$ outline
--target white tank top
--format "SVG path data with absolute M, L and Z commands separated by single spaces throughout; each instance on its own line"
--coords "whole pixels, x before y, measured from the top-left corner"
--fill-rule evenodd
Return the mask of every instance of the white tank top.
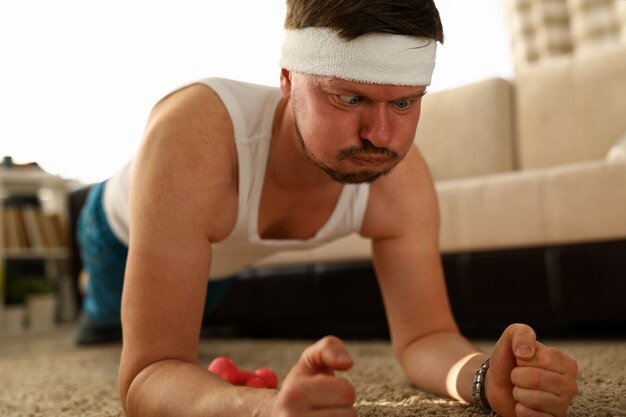
M 369 193 L 369 184 L 344 185 L 331 216 L 313 237 L 304 240 L 294 239 L 262 239 L 258 232 L 258 218 L 261 195 L 271 138 L 274 115 L 281 98 L 280 91 L 275 88 L 216 78 L 210 78 L 197 82 L 207 85 L 217 93 L 226 107 L 232 121 L 238 158 L 239 181 L 238 210 L 236 224 L 230 235 L 225 240 L 212 244 L 213 255 L 210 275 L 211 279 L 225 278 L 252 266 L 257 261 L 276 252 L 286 250 L 309 249 L 361 230 Z M 130 242 L 129 230 L 128 193 L 133 165 L 131 161 L 107 181 L 103 199 L 104 210 L 113 232 L 127 246 Z

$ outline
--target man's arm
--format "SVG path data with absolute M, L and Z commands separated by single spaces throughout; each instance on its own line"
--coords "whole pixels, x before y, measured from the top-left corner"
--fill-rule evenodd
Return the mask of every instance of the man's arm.
M 355 417 L 353 389 L 345 379 L 334 376 L 333 371 L 351 368 L 352 362 L 342 342 L 335 338 L 325 338 L 307 349 L 283 381 L 280 391 L 232 386 L 198 365 L 198 344 L 211 261 L 211 243 L 226 238 L 234 226 L 237 212 L 236 183 L 236 157 L 230 120 L 219 98 L 205 86 L 194 86 L 178 92 L 160 103 L 152 113 L 143 146 L 135 161 L 131 195 L 131 220 L 130 245 L 122 304 L 123 346 L 119 378 L 119 391 L 127 416 L 243 416 L 266 417 L 283 415 Z
M 373 185 L 363 234 L 373 239 L 373 260 L 379 280 L 389 323 L 394 351 L 411 381 L 419 387 L 429 391 L 467 401 L 471 401 L 471 378 L 486 355 L 477 355 L 478 350 L 460 335 L 449 304 L 440 258 L 438 242 L 439 218 L 436 198 L 429 172 L 417 149 L 412 149 L 402 163 L 388 176 Z M 451 369 L 460 370 L 459 375 L 448 375 Z M 470 360 L 464 366 L 460 366 L 460 360 Z
M 128 415 L 205 415 L 208 409 L 223 410 L 225 415 L 253 414 L 251 409 L 241 410 L 245 406 L 252 406 L 255 402 L 241 400 L 247 395 L 259 395 L 256 391 L 234 389 L 198 366 L 197 356 L 199 335 L 211 262 L 211 243 L 227 236 L 236 216 L 236 160 L 229 119 L 218 97 L 205 86 L 192 86 L 176 93 L 159 103 L 151 114 L 142 146 L 135 160 L 130 196 L 130 242 L 122 305 L 123 343 L 119 384 L 122 401 Z
M 487 357 L 461 335 L 452 315 L 447 295 L 438 242 L 439 224 L 437 201 L 432 180 L 426 165 L 417 149 L 412 149 L 404 160 L 393 173 L 373 185 L 365 223 L 362 233 L 373 239 L 373 260 L 377 272 L 388 318 L 394 350 L 403 368 L 412 382 L 419 388 L 472 403 L 472 384 L 476 372 Z M 491 367 L 487 372 L 487 398 L 498 413 L 506 417 L 515 415 L 516 407 L 544 411 L 556 416 L 563 415 L 575 391 L 575 363 L 560 352 L 537 343 L 533 331 L 528 326 L 514 325 L 507 328 L 492 354 Z M 533 352 L 530 356 L 518 355 L 519 346 L 531 347 Z M 537 384 L 537 374 L 551 382 Z M 539 392 L 540 402 L 533 402 L 537 397 L 531 391 Z

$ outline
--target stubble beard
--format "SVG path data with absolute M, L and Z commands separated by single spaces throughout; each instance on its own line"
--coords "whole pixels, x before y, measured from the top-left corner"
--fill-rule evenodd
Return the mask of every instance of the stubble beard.
M 344 184 L 356 184 L 371 183 L 391 172 L 395 164 L 390 168 L 376 171 L 372 170 L 346 171 L 331 167 L 318 160 L 310 151 L 307 147 L 299 127 L 297 119 L 294 111 L 294 124 L 296 133 L 304 158 L 313 165 L 321 169 L 335 181 Z M 366 140 L 363 140 L 363 146 L 343 149 L 337 155 L 336 160 L 338 163 L 344 160 L 360 155 L 384 155 L 393 161 L 397 161 L 401 158 L 397 153 L 387 148 L 380 148 L 376 147 Z

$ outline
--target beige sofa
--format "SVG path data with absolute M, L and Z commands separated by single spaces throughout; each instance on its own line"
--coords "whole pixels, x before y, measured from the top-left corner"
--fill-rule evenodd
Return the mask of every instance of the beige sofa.
M 606 158 L 610 149 L 626 131 L 626 46 L 604 49 L 578 57 L 563 57 L 525 71 L 514 80 L 490 79 L 449 90 L 432 93 L 424 97 L 422 115 L 415 142 L 427 159 L 436 182 L 441 212 L 441 251 L 448 254 L 621 240 L 626 240 L 626 159 L 610 161 Z M 282 253 L 263 260 L 258 266 L 269 266 L 351 261 L 370 259 L 369 241 L 354 235 L 320 248 L 303 252 Z

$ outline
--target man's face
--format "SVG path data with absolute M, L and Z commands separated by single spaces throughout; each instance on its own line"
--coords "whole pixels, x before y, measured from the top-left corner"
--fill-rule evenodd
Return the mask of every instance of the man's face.
M 421 99 L 425 92 L 425 87 L 408 87 L 377 85 L 352 82 L 340 79 L 291 73 L 290 82 L 290 95 L 297 137 L 305 158 L 323 170 L 335 180 L 342 183 L 357 183 L 370 182 L 390 172 L 404 157 L 412 145 L 420 113 Z

